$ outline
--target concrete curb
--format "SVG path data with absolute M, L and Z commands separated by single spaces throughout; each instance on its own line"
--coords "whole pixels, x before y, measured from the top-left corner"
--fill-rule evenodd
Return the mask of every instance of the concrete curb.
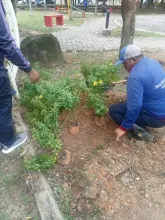
M 51 189 L 48 183 L 44 177 L 41 172 L 34 172 L 36 173 L 29 172 L 29 181 L 35 197 L 37 206 L 42 220 L 64 220 L 64 219 L 60 211 L 56 201 L 54 197 L 53 191 Z M 19 132 L 26 131 L 28 134 L 28 129 L 24 123 L 23 122 L 21 116 L 16 107 L 13 111 L 13 117 L 15 122 L 15 126 L 18 133 Z M 35 151 L 29 138 L 28 139 L 28 140 L 24 146 L 22 155 L 23 155 L 25 159 L 28 159 L 35 155 Z

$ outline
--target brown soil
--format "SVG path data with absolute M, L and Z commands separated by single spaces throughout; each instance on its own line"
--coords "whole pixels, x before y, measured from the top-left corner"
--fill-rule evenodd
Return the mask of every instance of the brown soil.
M 32 217 L 28 219 L 38 220 L 40 219 L 40 218 L 37 207 L 36 206 L 35 200 L 32 189 L 31 188 L 28 183 L 28 175 L 27 171 L 25 171 L 23 163 L 23 159 L 21 155 L 21 152 L 16 150 L 17 151 L 15 151 L 9 155 L 4 155 L 0 153 L 0 204 L 0 220 L 20 220 L 27 219 L 29 218 L 27 217 Z
M 61 138 L 63 142 L 63 152 L 59 155 L 58 162 L 53 168 L 45 173 L 46 176 L 64 214 L 66 220 L 136 220 L 165 220 L 165 199 L 164 194 L 165 186 L 164 179 L 165 173 L 164 168 L 165 164 L 164 155 L 165 157 L 164 148 L 165 140 L 164 129 L 151 130 L 158 138 L 159 142 L 147 144 L 143 142 L 134 140 L 129 140 L 126 135 L 116 143 L 114 130 L 118 126 L 109 118 L 108 113 L 104 118 L 99 118 L 94 115 L 93 111 L 87 110 L 82 103 L 76 114 L 76 119 L 73 121 L 68 112 L 63 112 L 59 118 L 62 127 Z M 85 62 L 105 62 L 106 59 L 114 60 L 117 54 L 112 52 L 88 53 L 64 53 L 68 64 L 62 68 L 55 69 L 55 78 L 65 75 L 70 69 L 70 73 L 77 71 L 78 72 L 80 68 L 80 63 Z M 107 93 L 108 106 L 113 103 L 120 102 L 125 100 L 125 94 L 122 86 L 116 86 L 113 91 Z M 78 123 L 78 130 L 74 135 L 69 133 L 68 128 L 72 128 L 74 121 Z M 163 54 L 154 54 L 149 57 L 162 59 Z
M 129 140 L 126 135 L 118 142 L 116 142 L 114 130 L 118 126 L 109 118 L 108 114 L 103 118 L 96 118 L 92 111 L 85 109 L 82 104 L 78 111 L 77 121 L 79 125 L 79 133 L 72 135 L 68 132 L 68 127 L 72 122 L 67 121 L 61 134 L 61 140 L 63 141 L 64 149 L 71 153 L 71 162 L 67 165 L 57 165 L 50 171 L 46 174 L 60 201 L 63 201 L 61 207 L 66 215 L 66 219 L 81 219 L 85 220 L 92 219 L 103 220 L 101 219 L 112 220 L 164 220 L 165 216 L 165 205 L 164 191 L 165 187 L 164 178 L 165 173 L 164 168 L 165 163 L 164 156 L 164 144 L 165 142 L 164 129 L 160 129 L 152 132 L 158 136 L 159 143 L 153 143 L 147 144 L 141 141 Z M 124 93 L 110 92 L 108 100 L 108 104 L 124 101 Z M 64 204 L 68 202 L 67 208 Z M 68 215 L 73 217 L 67 217 Z

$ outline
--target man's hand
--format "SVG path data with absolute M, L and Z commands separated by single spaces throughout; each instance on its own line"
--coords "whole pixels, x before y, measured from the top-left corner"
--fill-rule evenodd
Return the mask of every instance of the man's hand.
M 31 83 L 35 83 L 39 81 L 39 74 L 36 70 L 32 69 L 32 70 L 29 74 L 29 78 L 31 82 Z
M 122 130 L 121 129 L 120 127 L 115 130 L 116 136 L 116 141 L 119 141 L 119 138 L 122 136 L 127 132 Z

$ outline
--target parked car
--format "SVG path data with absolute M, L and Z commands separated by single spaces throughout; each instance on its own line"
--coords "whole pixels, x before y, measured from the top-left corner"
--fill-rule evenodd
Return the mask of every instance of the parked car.
M 48 5 L 49 4 L 54 4 L 55 2 L 55 0 L 45 0 L 46 4 Z M 39 3 L 40 4 L 44 4 L 44 1 L 42 0 L 40 0 Z
M 24 5 L 29 4 L 29 0 L 18 0 L 17 3 L 19 5 L 21 5 L 26 4 Z M 35 0 L 31 0 L 31 3 L 34 4 L 35 4 Z

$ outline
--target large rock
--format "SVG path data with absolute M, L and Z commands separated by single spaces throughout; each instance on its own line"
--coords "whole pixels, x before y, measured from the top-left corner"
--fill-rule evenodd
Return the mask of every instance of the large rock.
M 21 43 L 21 49 L 26 58 L 32 63 L 38 62 L 42 65 L 51 67 L 57 65 L 61 65 L 65 62 L 61 49 L 60 45 L 56 37 L 51 34 L 42 34 L 40 35 L 35 35 L 26 37 Z

